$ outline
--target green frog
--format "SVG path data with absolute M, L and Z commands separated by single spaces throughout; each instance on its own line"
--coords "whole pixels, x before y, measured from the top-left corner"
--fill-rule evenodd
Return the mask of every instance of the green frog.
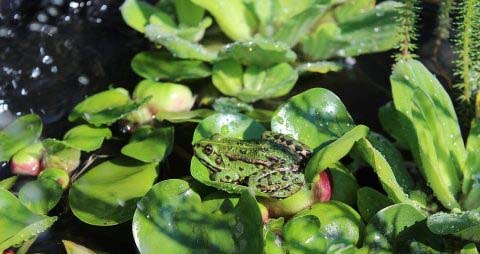
M 303 169 L 307 160 L 311 154 L 309 147 L 288 135 L 268 131 L 263 133 L 262 139 L 249 141 L 223 137 L 219 134 L 214 134 L 211 138 L 201 140 L 194 145 L 194 152 L 196 157 L 209 169 L 211 180 L 221 182 L 244 185 L 259 191 L 271 197 L 280 198 L 285 198 L 290 196 L 295 193 L 303 187 L 305 183 Z

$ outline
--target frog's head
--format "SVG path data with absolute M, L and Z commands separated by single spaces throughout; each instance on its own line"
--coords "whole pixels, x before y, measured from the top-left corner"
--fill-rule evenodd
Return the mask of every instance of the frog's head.
M 196 157 L 206 166 L 210 169 L 215 172 L 219 172 L 226 168 L 221 155 L 223 149 L 223 145 L 221 142 L 222 137 L 218 134 L 214 134 L 211 138 L 207 139 L 203 139 L 199 141 L 193 145 L 193 150 Z

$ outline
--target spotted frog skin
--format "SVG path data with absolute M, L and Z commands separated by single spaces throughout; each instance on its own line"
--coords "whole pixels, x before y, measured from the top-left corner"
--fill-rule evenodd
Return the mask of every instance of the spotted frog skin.
M 305 184 L 303 170 L 306 160 L 310 157 L 311 153 L 310 149 L 304 144 L 294 139 L 290 136 L 268 131 L 263 133 L 262 139 L 249 141 L 223 137 L 218 134 L 214 134 L 211 138 L 201 140 L 194 145 L 194 152 L 196 157 L 209 169 L 211 180 L 221 182 L 245 185 L 266 194 L 271 197 L 280 198 L 285 198 L 290 196 L 302 188 Z

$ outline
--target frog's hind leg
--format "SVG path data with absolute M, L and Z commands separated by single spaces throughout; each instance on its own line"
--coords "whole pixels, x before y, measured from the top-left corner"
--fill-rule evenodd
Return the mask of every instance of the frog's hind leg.
M 292 195 L 301 189 L 305 184 L 304 176 L 301 172 L 275 170 L 275 171 L 268 170 L 264 170 L 250 176 L 248 180 L 248 185 L 249 187 L 266 194 L 271 197 L 280 198 L 284 198 L 288 197 Z
M 273 142 L 282 146 L 297 154 L 305 159 L 307 159 L 311 156 L 311 152 L 309 147 L 303 143 L 295 139 L 290 135 L 283 134 L 270 131 L 266 131 L 262 134 L 262 138 L 264 139 L 273 141 Z

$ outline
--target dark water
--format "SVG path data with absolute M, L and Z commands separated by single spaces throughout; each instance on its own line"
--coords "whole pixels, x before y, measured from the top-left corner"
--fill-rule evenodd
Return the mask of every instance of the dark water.
M 150 46 L 143 37 L 126 26 L 121 19 L 118 8 L 123 1 L 117 0 L 68 1 L 62 0 L 43 0 L 39 1 L 17 0 L 0 0 L 0 128 L 12 120 L 15 116 L 32 112 L 40 115 L 45 125 L 44 137 L 60 137 L 71 125 L 66 120 L 66 116 L 73 106 L 88 95 L 106 89 L 110 84 L 131 88 L 140 80 L 130 69 L 130 60 L 135 53 Z M 390 100 L 389 84 L 388 79 L 393 61 L 391 52 L 363 56 L 347 60 L 351 65 L 342 72 L 303 77 L 292 93 L 297 93 L 310 87 L 325 87 L 336 93 L 343 101 L 357 123 L 366 125 L 377 131 L 381 131 L 377 116 L 377 108 Z M 100 251 L 111 253 L 136 253 L 129 223 L 111 227 L 92 227 L 77 220 L 67 208 L 67 201 L 63 200 L 52 213 L 61 217 L 49 232 L 43 234 L 31 250 L 40 253 L 64 253 L 60 240 L 67 239 Z M 428 5 L 422 14 L 421 39 L 427 46 L 420 51 L 427 65 L 431 64 L 428 54 L 433 32 L 435 5 Z M 185 158 L 173 155 L 170 162 L 176 173 L 169 173 L 168 167 L 160 174 L 163 178 L 187 174 L 189 162 Z M 176 144 L 189 153 L 192 124 L 176 128 Z M 359 177 L 359 182 L 375 185 L 376 177 L 367 170 L 364 175 Z M 6 166 L 0 166 L 0 177 L 8 171 Z M 445 50 L 447 60 L 441 62 L 450 62 L 448 46 Z

